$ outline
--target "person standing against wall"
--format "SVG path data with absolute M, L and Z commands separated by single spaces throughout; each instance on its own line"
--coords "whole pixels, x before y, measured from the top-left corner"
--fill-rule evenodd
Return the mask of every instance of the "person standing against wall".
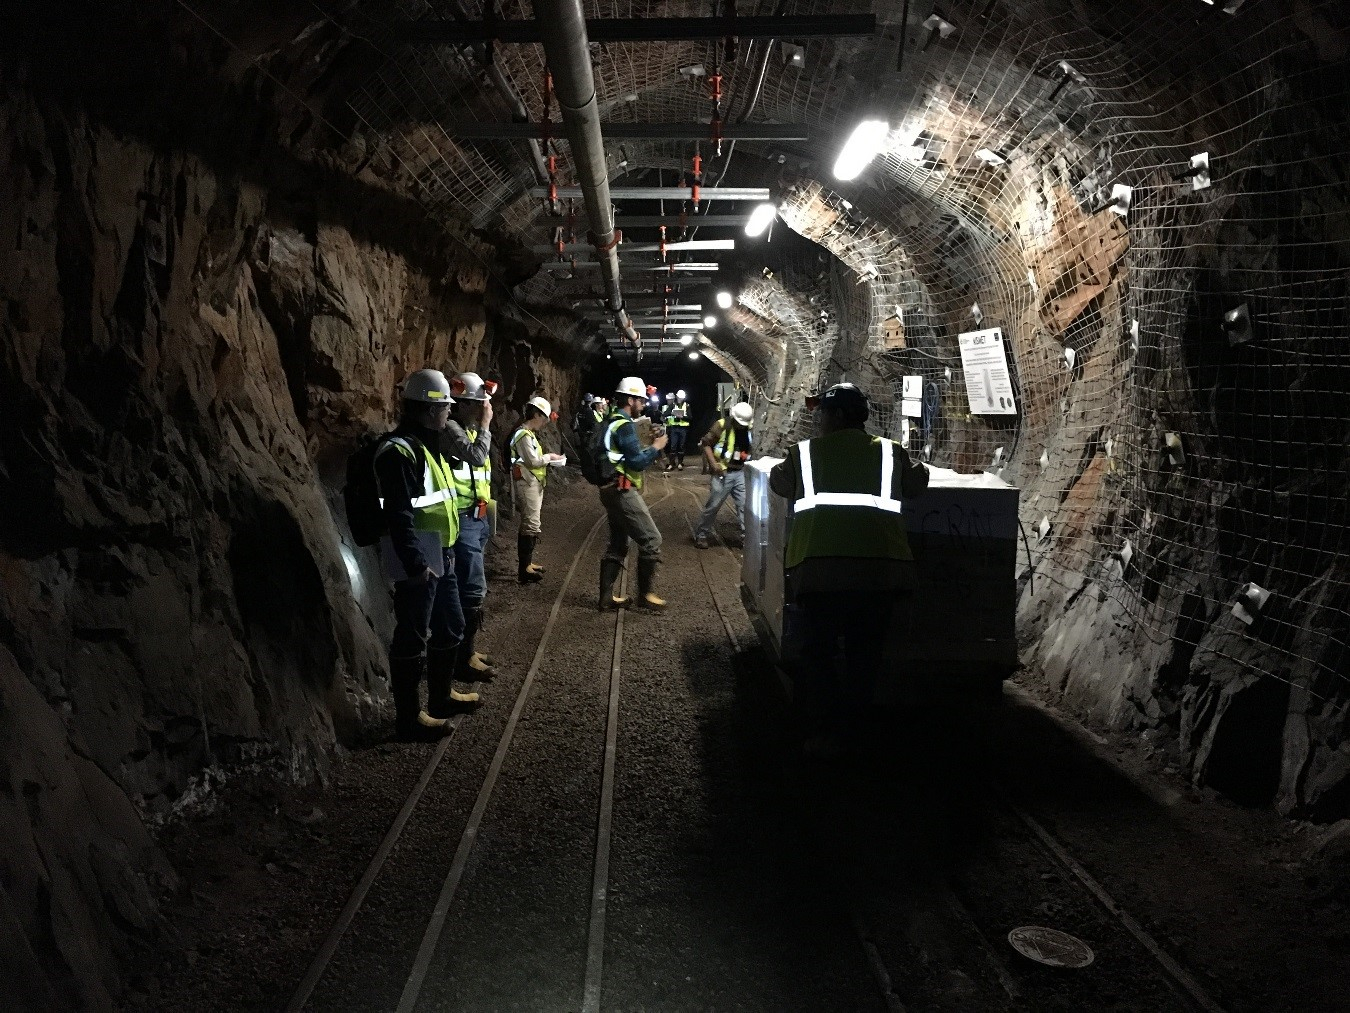
M 495 505 L 492 499 L 490 446 L 491 398 L 497 384 L 485 381 L 475 372 L 458 373 L 450 382 L 455 404 L 445 436 L 458 501 L 460 528 L 455 544 L 456 570 L 464 625 L 459 630 L 462 643 L 456 655 L 456 678 L 468 682 L 489 680 L 496 675 L 488 656 L 476 651 L 476 637 L 484 622 L 487 587 L 485 571 L 485 550 L 491 535 Z
M 440 370 L 424 369 L 412 373 L 402 386 L 400 423 L 375 449 L 374 466 L 386 531 L 381 543 L 386 569 L 394 581 L 395 628 L 389 652 L 391 687 L 395 703 L 397 736 L 404 741 L 426 741 L 448 735 L 448 719 L 457 710 L 478 705 L 478 694 L 454 691 L 452 681 L 464 623 L 456 576 L 454 547 L 459 533 L 459 513 L 451 465 L 443 450 L 443 443 L 457 444 L 465 435 L 446 439 L 452 401 L 449 382 Z M 424 710 L 419 704 L 420 682 L 426 676 L 428 704 Z M 486 440 L 475 445 L 475 452 L 486 453 Z
M 538 435 L 539 431 L 554 415 L 550 403 L 542 397 L 534 396 L 525 405 L 521 424 L 510 440 L 513 488 L 516 507 L 520 515 L 520 525 L 518 533 L 518 579 L 521 584 L 543 581 L 544 568 L 533 563 L 533 553 L 541 532 L 541 511 L 550 462 L 562 460 L 561 455 L 545 452 Z
M 603 423 L 603 449 L 613 477 L 599 487 L 599 495 L 607 514 L 610 538 L 601 562 L 599 589 L 599 608 L 604 609 L 624 608 L 630 601 L 613 595 L 613 588 L 623 567 L 630 539 L 639 544 L 638 585 L 639 605 L 654 610 L 664 609 L 667 603 L 655 593 L 655 578 L 660 565 L 662 537 L 651 516 L 642 494 L 643 472 L 661 453 L 668 440 L 663 432 L 645 449 L 640 446 L 634 420 L 645 408 L 649 391 L 639 377 L 624 377 L 618 385 L 612 408 Z
M 740 402 L 732 407 L 727 419 L 719 419 L 700 441 L 703 455 L 712 473 L 709 495 L 701 514 L 695 536 L 695 545 L 702 550 L 708 548 L 718 512 L 729 496 L 732 500 L 735 517 L 742 541 L 744 537 L 745 464 L 752 456 L 753 409 L 747 402 Z
M 870 408 L 864 394 L 853 384 L 840 382 L 807 403 L 818 412 L 821 436 L 797 443 L 770 473 L 770 489 L 793 502 L 792 524 L 785 553 L 786 598 L 800 607 L 804 624 L 800 693 L 803 712 L 823 716 L 824 728 L 806 741 L 806 752 L 823 757 L 839 754 L 857 739 L 883 657 L 884 638 L 898 600 L 913 587 L 913 557 L 907 537 L 902 500 L 923 494 L 930 480 L 925 466 L 913 463 L 899 444 L 864 431 Z M 842 679 L 835 672 L 835 662 L 842 639 L 844 659 Z

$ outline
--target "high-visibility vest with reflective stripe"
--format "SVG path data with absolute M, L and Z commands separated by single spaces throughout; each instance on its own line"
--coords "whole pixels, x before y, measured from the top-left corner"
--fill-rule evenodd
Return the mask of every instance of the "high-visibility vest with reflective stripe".
M 414 514 L 414 526 L 417 530 L 434 532 L 439 535 L 443 546 L 453 545 L 459 534 L 459 519 L 456 493 L 447 463 L 425 447 L 421 447 L 425 462 L 421 495 L 413 496 L 411 500 Z M 376 450 L 376 458 L 393 447 L 410 460 L 417 461 L 417 452 L 412 442 L 401 437 L 393 436 L 386 439 Z
M 688 408 L 687 403 L 680 403 L 671 406 L 669 410 L 671 413 L 668 420 L 669 425 L 675 427 L 687 427 L 691 424 L 688 418 Z M 678 411 L 680 415 L 674 413 Z
M 633 485 L 635 489 L 642 490 L 642 471 L 627 467 L 623 459 L 623 453 L 615 446 L 614 437 L 618 429 L 625 424 L 631 424 L 633 420 L 619 412 L 615 412 L 607 420 L 604 438 L 604 446 L 609 460 L 619 474 L 628 479 Z
M 489 455 L 479 467 L 472 467 L 468 461 L 456 459 L 451 474 L 459 504 L 461 510 L 471 510 L 476 502 L 491 502 L 491 463 Z M 476 442 L 478 430 L 465 430 L 470 443 Z
M 543 457 L 542 447 L 539 443 L 537 436 L 530 430 L 522 426 L 513 435 L 510 442 L 512 470 L 517 467 L 532 474 L 542 486 L 547 485 L 547 464 L 534 469 L 528 466 L 519 448 L 519 443 L 522 438 L 528 438 L 534 441 L 536 445 L 538 456 Z
M 784 565 L 790 568 L 811 557 L 844 557 L 912 560 L 901 501 L 892 494 L 895 460 L 894 444 L 889 440 L 872 437 L 860 430 L 843 430 L 818 439 L 803 441 L 797 445 L 801 495 L 796 501 Z
M 752 440 L 747 429 L 747 435 L 746 446 L 741 449 L 738 456 L 736 448 L 736 428 L 733 422 L 732 424 L 727 424 L 714 447 L 714 455 L 724 462 L 729 462 L 736 458 L 742 461 L 748 460 L 750 456 L 750 447 Z

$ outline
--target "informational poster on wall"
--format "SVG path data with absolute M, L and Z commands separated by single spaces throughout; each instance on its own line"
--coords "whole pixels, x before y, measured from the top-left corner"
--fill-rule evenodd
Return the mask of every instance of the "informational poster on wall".
M 959 343 L 970 411 L 974 414 L 1015 415 L 1017 411 L 1008 363 L 1004 338 L 1000 327 L 959 334 Z

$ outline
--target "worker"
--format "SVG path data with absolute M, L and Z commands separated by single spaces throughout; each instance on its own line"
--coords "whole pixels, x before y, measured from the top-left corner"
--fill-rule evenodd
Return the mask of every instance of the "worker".
M 475 372 L 458 373 L 451 380 L 451 391 L 455 402 L 446 438 L 453 443 L 463 437 L 459 452 L 449 450 L 460 516 L 460 531 L 455 543 L 456 573 L 464 625 L 458 630 L 462 642 L 456 656 L 456 678 L 464 682 L 487 681 L 495 676 L 491 658 L 476 650 L 476 637 L 484 622 L 487 587 L 485 571 L 485 550 L 491 536 L 495 504 L 492 499 L 490 445 L 491 397 L 497 386 L 495 382 L 485 381 Z
M 427 741 L 449 734 L 448 720 L 456 711 L 478 705 L 478 693 L 458 693 L 452 685 L 464 623 L 456 571 L 455 547 L 460 528 L 460 513 L 447 450 L 462 459 L 486 459 L 487 445 L 486 427 L 471 444 L 460 427 L 450 421 L 451 387 L 444 374 L 432 368 L 414 371 L 404 383 L 401 395 L 401 419 L 397 428 L 380 442 L 375 452 L 374 465 L 387 533 L 382 540 L 386 564 L 394 579 L 395 628 L 390 648 L 390 680 L 395 704 L 397 736 L 404 741 Z M 420 683 L 426 675 L 428 704 L 423 710 L 419 703 Z
M 670 438 L 667 450 L 667 462 L 665 470 L 684 470 L 684 459 L 690 420 L 686 392 L 682 390 L 667 395 L 667 404 L 663 412 L 662 419 Z
M 655 593 L 655 578 L 660 565 L 662 537 L 651 516 L 642 494 L 643 472 L 661 453 L 667 442 L 667 436 L 661 432 L 647 449 L 640 446 L 634 419 L 642 412 L 648 397 L 647 389 L 639 377 L 625 377 L 619 382 L 611 411 L 605 418 L 603 446 L 614 477 L 600 486 L 599 494 L 608 518 L 610 539 L 601 562 L 599 589 L 599 608 L 606 609 L 625 607 L 629 598 L 614 596 L 613 589 L 623 567 L 630 538 L 638 544 L 638 585 L 639 605 L 654 610 L 664 609 L 666 602 Z
M 752 453 L 753 409 L 747 402 L 739 402 L 731 408 L 728 419 L 718 419 L 700 441 L 703 456 L 712 472 L 709 495 L 701 514 L 695 534 L 695 545 L 702 550 L 708 548 L 718 512 L 728 497 L 732 499 L 736 521 L 742 542 L 744 537 L 744 514 L 745 476 L 743 470 Z
M 825 715 L 825 728 L 806 742 L 806 752 L 819 756 L 837 755 L 857 738 L 882 660 L 884 640 L 897 599 L 913 588 L 913 561 L 902 512 L 904 499 L 920 495 L 928 486 L 928 473 L 922 464 L 914 464 L 898 443 L 869 435 L 864 428 L 870 409 L 865 395 L 852 383 L 838 383 L 807 403 L 817 411 L 821 436 L 798 443 L 770 473 L 770 488 L 793 503 L 791 528 L 785 553 L 785 599 L 799 606 L 803 620 L 800 698 L 804 713 Z M 841 697 L 835 707 L 828 706 L 840 681 L 833 670 L 841 638 L 845 661 Z
M 584 444 L 587 440 L 602 417 L 596 412 L 594 405 L 597 400 L 593 394 L 585 394 L 583 405 L 577 412 L 573 421 L 573 427 Z
M 555 416 L 549 402 L 541 396 L 534 396 L 525 405 L 521 424 L 511 438 L 510 445 L 514 499 L 520 518 L 518 537 L 518 581 L 522 584 L 543 581 L 544 567 L 533 563 L 534 548 L 541 534 L 541 511 L 549 464 L 564 459 L 558 454 L 545 452 L 538 435 L 540 429 Z

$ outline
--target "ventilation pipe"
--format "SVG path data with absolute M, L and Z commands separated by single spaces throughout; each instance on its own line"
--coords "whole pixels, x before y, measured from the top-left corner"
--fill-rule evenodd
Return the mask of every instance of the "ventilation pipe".
M 551 27 L 544 37 L 543 45 L 563 119 L 590 226 L 589 239 L 595 249 L 608 304 L 620 333 L 636 348 L 641 340 L 624 306 L 620 286 L 617 239 L 587 33 L 581 0 L 534 0 L 535 20 Z

